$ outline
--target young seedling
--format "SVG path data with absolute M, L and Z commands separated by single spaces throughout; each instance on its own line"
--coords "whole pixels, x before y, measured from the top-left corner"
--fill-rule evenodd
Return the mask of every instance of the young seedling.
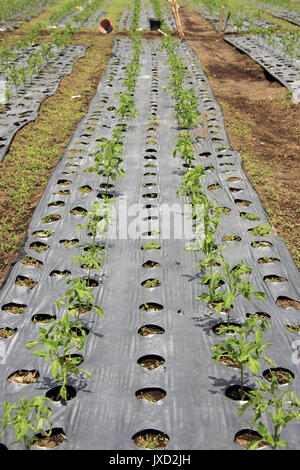
M 42 397 L 33 397 L 28 400 L 24 397 L 11 405 L 6 399 L 3 404 L 4 415 L 1 419 L 3 426 L 0 436 L 4 435 L 8 426 L 13 426 L 16 439 L 12 444 L 21 442 L 24 446 L 24 450 L 30 450 L 35 441 L 38 439 L 36 435 L 39 433 L 45 436 L 49 436 L 52 431 L 52 422 L 49 420 L 52 413 L 52 409 L 47 406 L 46 402 L 51 400 L 44 396 Z M 45 423 L 49 431 L 45 431 Z
M 260 380 L 256 380 L 260 389 L 249 392 L 250 397 L 250 401 L 243 405 L 239 410 L 238 415 L 242 415 L 247 408 L 251 408 L 254 414 L 251 425 L 251 430 L 257 422 L 257 432 L 262 436 L 260 440 L 250 443 L 247 448 L 249 450 L 255 450 L 259 447 L 261 443 L 265 443 L 270 446 L 273 451 L 280 447 L 286 447 L 290 442 L 281 439 L 282 432 L 290 421 L 295 419 L 300 421 L 300 401 L 293 391 L 281 391 L 276 375 L 272 373 L 272 379 L 271 383 L 266 383 Z M 266 413 L 272 423 L 269 428 L 259 419 Z
M 55 304 L 59 309 L 60 306 L 68 308 L 68 315 L 75 320 L 78 324 L 80 315 L 91 309 L 95 311 L 101 320 L 104 313 L 101 307 L 94 305 L 93 304 L 95 300 L 90 288 L 88 288 L 88 280 L 79 278 L 75 278 L 73 279 L 69 279 L 65 282 L 72 283 L 71 288 L 66 291 L 65 294 L 61 295 L 59 299 Z M 63 299 L 67 299 L 66 303 Z
M 212 346 L 215 362 L 219 361 L 221 357 L 225 355 L 230 357 L 239 367 L 241 375 L 240 376 L 240 387 L 238 391 L 242 400 L 249 397 L 248 396 L 244 389 L 244 370 L 248 367 L 256 376 L 260 370 L 260 359 L 265 360 L 269 365 L 273 365 L 272 361 L 268 358 L 261 355 L 264 348 L 270 345 L 270 343 L 262 344 L 262 331 L 265 331 L 267 325 L 270 329 L 270 325 L 266 319 L 261 319 L 257 314 L 254 317 L 248 318 L 243 326 L 229 325 L 221 325 L 219 332 L 221 334 L 229 333 L 233 336 L 226 338 L 219 344 Z M 254 337 L 252 341 L 249 341 L 249 336 L 253 334 L 254 332 Z
M 82 325 L 78 324 L 78 321 L 70 321 L 70 316 L 67 312 L 59 322 L 52 324 L 48 330 L 40 326 L 39 332 L 40 336 L 39 341 L 31 341 L 27 343 L 26 348 L 31 349 L 39 345 L 45 348 L 33 350 L 33 354 L 44 358 L 45 362 L 50 359 L 51 363 L 51 373 L 54 379 L 61 383 L 60 396 L 63 400 L 67 401 L 67 392 L 66 385 L 68 380 L 71 375 L 76 375 L 82 373 L 92 379 L 90 372 L 77 367 L 81 361 L 80 357 L 72 356 L 74 349 L 77 352 L 82 350 L 86 341 L 86 333 Z M 74 334 L 74 328 L 81 333 L 79 334 Z
M 218 299 L 215 309 L 218 314 L 224 311 L 227 313 L 227 322 L 229 326 L 231 312 L 235 300 L 241 295 L 250 301 L 253 294 L 260 300 L 266 300 L 265 292 L 258 291 L 254 291 L 250 281 L 244 282 L 247 276 L 251 274 L 252 268 L 242 262 L 237 265 L 236 269 L 232 270 L 231 271 L 229 263 L 227 263 L 222 255 L 218 255 L 216 260 L 220 265 L 214 273 L 210 274 L 206 274 L 202 280 L 202 284 L 211 284 L 216 285 L 216 281 L 218 281 L 218 285 L 222 280 L 224 284 L 224 289 L 216 295 Z M 198 300 L 204 299 L 206 303 L 212 302 L 210 294 L 206 293 L 203 293 L 195 299 Z
M 185 162 L 186 164 L 189 168 L 193 167 L 193 160 L 195 160 L 194 149 L 193 143 L 190 139 L 189 132 L 187 131 L 183 131 L 185 132 L 181 132 L 179 138 L 175 143 L 173 154 L 174 158 L 176 155 L 178 151 Z M 205 176 L 204 169 L 203 167 L 199 167 L 198 167 L 200 172 L 200 168 L 202 169 L 202 175 L 200 176 Z
M 125 173 L 123 169 L 120 166 L 123 160 L 120 156 L 122 153 L 123 147 L 120 141 L 121 137 L 120 132 L 121 134 L 120 128 L 114 131 L 113 137 L 111 140 L 107 140 L 98 144 L 99 152 L 96 153 L 95 158 L 98 176 L 104 176 L 107 178 L 106 187 L 106 193 L 109 186 L 110 180 L 115 181 L 117 176 L 123 177 Z

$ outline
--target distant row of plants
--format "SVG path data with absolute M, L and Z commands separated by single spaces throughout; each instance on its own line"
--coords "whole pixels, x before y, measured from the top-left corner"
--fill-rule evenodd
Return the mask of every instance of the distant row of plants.
M 41 4 L 41 0 L 2 0 L 1 3 L 0 20 L 6 19 L 18 13 L 29 14 L 37 8 Z
M 262 333 L 270 324 L 265 318 L 255 313 L 248 317 L 243 326 L 231 322 L 231 312 L 239 296 L 245 297 L 249 301 L 254 294 L 259 300 L 266 300 L 265 292 L 255 291 L 249 277 L 253 270 L 241 260 L 232 270 L 222 254 L 224 247 L 217 244 L 216 234 L 223 212 L 217 201 L 210 200 L 204 190 L 201 181 L 206 175 L 203 166 L 196 166 L 193 143 L 189 132 L 199 117 L 196 105 L 185 108 L 181 107 L 177 117 L 181 127 L 184 123 L 185 130 L 179 134 L 179 139 L 175 142 L 174 157 L 178 152 L 184 162 L 185 172 L 182 178 L 178 192 L 191 200 L 195 225 L 196 242 L 185 250 L 200 251 L 204 255 L 195 267 L 201 267 L 202 285 L 209 291 L 200 293 L 196 300 L 203 300 L 219 314 L 226 314 L 227 322 L 218 324 L 218 335 L 224 335 L 226 339 L 212 347 L 213 357 L 216 362 L 223 360 L 225 364 L 240 370 L 240 383 L 236 386 L 235 399 L 244 400 L 245 404 L 239 409 L 239 416 L 248 408 L 252 408 L 253 416 L 251 424 L 251 432 L 256 424 L 258 434 L 247 448 L 255 449 L 268 444 L 273 450 L 280 446 L 286 446 L 288 442 L 281 440 L 281 434 L 288 422 L 294 419 L 300 420 L 300 401 L 291 390 L 284 392 L 280 389 L 281 379 L 281 372 L 277 370 L 272 360 L 263 354 L 263 349 L 271 344 L 263 344 Z M 176 44 L 169 36 L 163 39 L 163 46 L 168 52 L 168 62 L 172 73 L 168 90 L 171 90 L 177 110 L 187 72 L 183 61 L 176 52 Z M 258 390 L 252 390 L 245 387 L 244 373 L 246 368 L 258 376 L 261 360 L 269 365 L 269 384 L 257 379 Z M 267 414 L 271 423 L 269 427 L 262 422 Z M 258 226 L 261 230 L 265 233 L 265 226 Z M 292 380 L 292 376 L 288 374 L 288 380 Z M 266 234 L 270 232 L 269 227 Z
M 92 379 L 91 372 L 78 367 L 83 360 L 83 352 L 88 332 L 81 320 L 83 314 L 89 311 L 94 311 L 101 319 L 104 313 L 101 307 L 95 304 L 95 298 L 93 294 L 93 272 L 98 272 L 103 266 L 104 258 L 108 253 L 107 249 L 103 244 L 108 232 L 109 226 L 113 224 L 111 213 L 112 204 L 115 202 L 108 193 L 108 189 L 118 176 L 122 177 L 125 173 L 122 168 L 123 136 L 122 125 L 117 125 L 113 131 L 111 139 L 103 138 L 97 146 L 99 150 L 95 153 L 95 170 L 100 178 L 105 178 L 105 191 L 101 196 L 102 201 L 94 203 L 92 211 L 86 213 L 87 223 L 78 225 L 78 230 L 85 230 L 91 241 L 80 248 L 81 253 L 77 256 L 73 256 L 74 264 L 86 270 L 87 276 L 83 278 L 69 278 L 66 282 L 70 285 L 66 292 L 55 302 L 56 307 L 64 311 L 60 320 L 54 323 L 49 328 L 39 327 L 39 339 L 27 342 L 27 349 L 33 349 L 33 354 L 51 362 L 50 370 L 53 378 L 59 385 L 59 390 L 55 400 L 67 403 L 68 397 L 68 382 L 73 375 L 83 374 Z M 29 399 L 23 398 L 11 405 L 5 400 L 3 407 L 4 411 L 2 431 L 0 435 L 4 434 L 9 426 L 13 426 L 17 442 L 22 442 L 25 449 L 29 450 L 36 441 L 38 433 L 46 437 L 51 435 L 52 427 L 50 401 L 47 396 Z M 132 31 L 132 62 L 126 67 L 126 76 L 122 85 L 128 90 L 131 98 L 134 91 L 137 75 L 139 70 L 138 63 L 141 47 L 140 38 Z M 131 107 L 125 108 L 120 93 L 120 107 L 116 112 L 123 120 L 135 115 Z M 135 24 L 139 23 L 137 14 Z M 140 2 L 135 0 L 137 8 Z
M 0 50 L 0 73 L 6 80 L 9 85 L 14 86 L 14 94 L 11 87 L 6 89 L 5 94 L 6 101 L 9 101 L 14 95 L 18 96 L 20 85 L 25 90 L 27 86 L 33 78 L 38 76 L 38 75 L 49 61 L 60 54 L 63 48 L 67 46 L 70 42 L 75 33 L 76 29 L 69 24 L 62 30 L 52 32 L 50 36 L 50 41 L 46 43 L 42 43 L 36 50 L 33 50 L 23 62 L 22 66 L 18 67 L 15 63 L 19 56 L 19 51 L 24 51 L 33 46 L 37 46 L 40 35 L 44 28 L 44 24 L 38 22 L 32 29 L 27 37 L 22 39 L 17 39 L 14 44 L 14 49 L 4 44 Z M 4 103 L 2 103 L 2 108 L 5 108 Z

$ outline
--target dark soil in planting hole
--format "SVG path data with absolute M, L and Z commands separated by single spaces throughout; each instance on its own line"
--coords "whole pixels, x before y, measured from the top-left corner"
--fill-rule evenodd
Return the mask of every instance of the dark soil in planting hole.
M 149 370 L 153 370 L 164 364 L 165 362 L 164 358 L 160 357 L 162 356 L 154 355 L 147 355 L 138 359 L 137 363 L 142 367 Z
M 235 436 L 235 437 L 234 441 L 241 445 L 242 447 L 247 448 L 247 447 L 251 442 L 256 441 L 260 441 L 263 437 L 260 435 L 255 431 L 248 429 L 244 429 L 246 430 L 239 431 Z M 259 447 L 264 447 L 267 445 L 263 440 L 259 445 Z
M 65 196 L 70 194 L 70 191 L 68 190 L 57 190 L 59 191 L 54 191 L 53 193 L 54 195 L 58 195 Z
M 115 186 L 112 184 L 102 183 L 101 185 L 100 183 L 100 188 L 103 189 L 108 190 L 113 188 Z
M 243 206 L 248 207 L 251 203 L 250 201 L 238 199 L 234 199 L 236 200 L 234 201 L 236 205 L 241 206 Z
M 300 324 L 292 323 L 290 324 L 286 324 L 286 328 L 291 331 L 294 332 L 298 333 L 300 330 Z
M 154 182 L 150 182 L 148 183 L 143 183 L 143 184 L 142 186 L 146 188 L 150 188 L 155 186 L 158 185 Z
M 251 243 L 251 246 L 255 248 L 260 248 L 271 247 L 273 246 L 272 243 L 271 243 L 267 241 L 255 241 Z
M 234 235 L 232 234 L 230 235 L 225 235 L 222 237 L 222 241 L 225 242 L 239 242 L 241 241 L 241 237 L 237 236 L 239 235 Z
M 32 235 L 37 238 L 47 238 L 53 235 L 54 233 L 54 231 L 48 230 L 43 230 L 41 231 L 37 231 L 33 232 L 33 234 Z
M 263 371 L 263 376 L 267 381 L 271 382 L 272 380 L 272 372 L 274 376 L 275 375 L 279 385 L 281 385 L 289 383 L 294 379 L 294 374 L 290 371 L 288 369 L 280 368 L 272 368 L 267 370 Z
M 143 388 L 145 389 L 138 390 L 135 394 L 137 398 L 145 400 L 150 402 L 155 403 L 165 398 L 166 394 L 166 393 L 163 389 L 159 388 Z
M 280 260 L 276 258 L 266 257 L 263 257 L 259 258 L 257 262 L 260 264 L 264 264 L 275 263 L 280 262 Z
M 66 276 L 71 275 L 71 271 L 67 270 L 61 271 L 57 270 L 53 270 L 49 275 L 52 277 Z
M 61 219 L 61 216 L 58 214 L 51 214 L 44 217 L 41 220 L 42 224 L 50 224 L 52 222 L 56 222 Z
M 149 324 L 150 325 L 145 325 L 141 327 L 138 331 L 138 334 L 142 336 L 157 335 L 161 335 L 165 333 L 165 330 L 161 327 L 157 325 Z
M 0 338 L 2 338 L 6 339 L 12 336 L 17 330 L 17 328 L 13 329 L 9 327 L 4 327 L 0 328 Z
M 158 193 L 146 193 L 148 194 L 144 194 L 143 197 L 149 199 L 154 199 L 158 197 Z
M 219 362 L 228 367 L 238 368 L 239 370 L 240 366 L 239 363 L 234 359 L 229 356 L 230 355 L 224 354 L 220 357 Z
M 135 434 L 132 438 L 133 442 L 137 447 L 149 449 L 153 450 L 157 450 L 164 449 L 167 445 L 169 441 L 169 437 L 164 433 L 160 431 L 156 430 L 148 429 L 150 430 L 144 430 Z
M 61 179 L 57 181 L 58 186 L 59 185 L 66 186 L 72 184 L 72 181 L 70 180 Z
M 300 310 L 300 302 L 297 301 L 284 296 L 279 296 L 276 301 L 276 305 L 282 308 L 286 308 L 284 309 L 291 308 L 295 308 L 296 310 Z
M 72 240 L 60 240 L 59 243 L 64 246 L 68 248 L 69 247 L 73 246 L 79 242 L 79 239 L 74 239 Z
M 17 285 L 26 287 L 30 289 L 34 288 L 37 284 L 37 282 L 30 278 L 28 278 L 24 276 L 19 275 L 18 277 L 17 275 L 16 281 L 15 281 Z
M 114 197 L 113 194 L 104 192 L 105 193 L 99 193 L 97 194 L 97 198 L 103 199 L 103 195 L 104 196 L 110 199 Z
M 41 253 L 48 250 L 49 248 L 49 246 L 48 245 L 41 242 L 34 242 L 30 244 L 29 247 L 32 250 Z
M 253 317 L 257 316 L 261 319 L 265 319 L 267 320 L 271 318 L 271 317 L 268 313 L 264 312 L 258 312 L 254 313 L 247 313 L 246 316 L 248 318 L 255 318 Z
M 23 314 L 25 310 L 27 307 L 27 305 L 23 304 L 11 303 L 7 303 L 9 304 L 5 304 L 2 308 L 2 310 L 7 311 L 12 314 Z
M 235 385 L 228 387 L 225 392 L 225 395 L 229 398 L 235 401 L 248 401 L 252 397 L 247 393 L 253 390 L 249 387 L 244 386 L 242 391 L 240 385 Z
M 151 312 L 158 311 L 163 309 L 163 306 L 160 304 L 152 302 L 145 302 L 144 304 L 140 305 L 139 309 L 144 312 Z
M 217 184 L 212 184 L 207 187 L 208 190 L 217 190 L 221 188 L 221 187 L 220 185 L 216 183 Z
M 161 267 L 161 266 L 158 262 L 150 260 L 149 260 L 144 263 L 143 263 L 142 267 L 145 268 L 154 268 Z
M 61 387 L 59 386 L 57 386 L 47 391 L 45 395 L 46 395 L 46 397 L 55 402 L 60 402 L 60 401 L 64 402 L 65 400 L 62 399 L 59 392 L 60 392 Z M 74 387 L 67 385 L 66 384 L 67 394 L 67 400 L 65 401 L 69 401 L 76 397 L 76 391 Z
M 286 278 L 275 275 L 267 275 L 269 276 L 264 276 L 263 281 L 269 283 L 287 282 L 287 280 Z
M 66 436 L 62 428 L 53 428 L 51 433 L 50 436 L 44 436 L 40 433 L 36 435 L 37 439 L 34 443 L 34 446 L 42 447 L 47 448 L 54 448 L 58 446 L 63 443 L 63 442 L 66 438 Z M 49 430 L 47 430 L 47 433 L 49 433 Z
M 39 372 L 36 370 L 18 370 L 13 373 L 9 376 L 7 380 L 10 382 L 17 383 L 28 384 L 35 383 L 38 379 L 40 376 Z
M 237 177 L 231 177 L 227 178 L 227 181 L 230 182 L 240 182 L 241 180 L 241 178 Z
M 82 194 L 87 194 L 92 191 L 92 188 L 88 185 L 84 185 L 86 186 L 83 186 L 79 188 L 78 187 L 78 191 Z
M 148 279 L 142 282 L 141 285 L 146 288 L 153 288 L 157 287 L 161 285 L 161 282 L 156 278 L 152 278 L 154 279 Z
M 87 212 L 87 210 L 83 208 L 79 207 L 76 207 L 69 212 L 73 215 L 83 216 L 86 216 Z
M 156 173 L 150 172 L 146 172 L 148 173 L 144 173 L 144 177 L 145 175 L 146 177 L 149 176 L 156 176 Z
M 212 327 L 212 330 L 214 334 L 218 335 L 222 335 L 234 333 L 234 330 L 228 330 L 225 332 L 221 333 L 221 331 L 220 331 L 222 326 L 235 326 L 239 327 L 242 325 L 238 323 L 230 322 L 229 324 L 226 322 L 221 322 Z
M 65 206 L 65 203 L 62 201 L 55 201 L 53 202 L 48 204 L 48 207 L 61 207 Z
M 31 266 L 36 267 L 36 268 L 41 269 L 43 265 L 43 263 L 35 258 L 28 256 L 26 257 L 24 257 L 21 262 L 25 265 L 27 266 Z
M 52 316 L 48 314 L 36 314 L 32 316 L 32 322 L 35 323 L 51 323 L 56 320 L 57 317 L 54 315 Z

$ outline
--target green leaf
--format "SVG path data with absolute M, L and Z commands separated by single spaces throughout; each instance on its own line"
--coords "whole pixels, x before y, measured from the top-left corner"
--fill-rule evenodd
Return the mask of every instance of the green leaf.
M 264 292 L 260 291 L 256 291 L 252 293 L 260 300 L 267 300 L 267 298 Z
M 48 353 L 44 350 L 40 349 L 33 351 L 33 355 L 34 354 L 40 357 L 46 357 L 44 358 L 48 357 Z
M 232 293 L 227 293 L 229 294 L 225 295 L 224 302 L 225 309 L 230 309 L 235 299 L 235 295 Z
M 249 360 L 248 365 L 249 368 L 256 376 L 260 370 L 260 365 L 258 361 L 251 356 L 249 356 Z
M 19 419 L 15 424 L 14 428 L 15 430 L 15 434 L 18 442 L 27 432 L 28 430 L 28 423 L 26 419 L 24 417 L 23 419 Z
M 51 372 L 54 379 L 58 378 L 59 376 L 60 365 L 58 360 L 54 360 L 51 365 Z

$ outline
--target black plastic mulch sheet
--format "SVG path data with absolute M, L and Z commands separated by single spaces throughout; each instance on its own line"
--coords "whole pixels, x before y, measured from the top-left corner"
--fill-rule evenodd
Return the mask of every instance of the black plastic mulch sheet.
M 252 36 L 228 36 L 224 37 L 225 41 L 242 51 L 248 55 L 265 69 L 275 78 L 287 88 L 293 92 L 300 90 L 300 64 L 299 60 L 294 59 L 283 52 L 283 48 L 279 47 L 271 47 L 263 38 L 251 35 Z
M 139 19 L 138 30 L 150 30 L 150 18 L 155 18 L 155 13 L 151 3 L 146 4 L 146 6 L 144 2 L 141 2 L 140 18 Z M 131 26 L 133 11 L 133 7 L 128 7 L 124 9 L 121 17 L 118 28 L 119 31 L 126 30 L 130 30 Z M 162 7 L 162 12 L 165 23 L 168 29 L 171 30 L 176 29 L 176 24 L 173 16 L 170 10 L 166 7 Z
M 234 23 L 233 19 L 229 17 L 228 22 L 226 26 L 226 33 L 230 32 L 233 33 L 247 31 L 250 27 L 255 26 L 265 28 L 267 28 L 274 25 L 265 19 L 255 18 L 248 19 L 243 17 L 242 16 L 238 18 L 238 23 Z M 186 1 L 185 3 L 191 7 L 195 11 L 201 15 L 206 20 L 212 23 L 217 31 L 219 27 L 220 14 L 206 10 L 203 6 L 192 3 Z M 225 10 L 225 14 L 223 19 L 222 32 L 224 32 L 226 17 L 227 13 Z
M 283 19 L 293 24 L 300 26 L 300 13 L 295 11 L 285 10 L 281 10 L 283 9 L 279 10 L 273 10 L 269 13 L 273 14 L 271 15 L 277 18 Z
M 65 48 L 55 57 L 46 64 L 39 74 L 33 77 L 30 83 L 28 83 L 25 89 L 20 86 L 18 88 L 18 96 L 13 95 L 5 110 L 0 113 L 0 161 L 2 161 L 9 150 L 10 145 L 17 131 L 23 127 L 28 123 L 36 119 L 41 105 L 45 99 L 54 94 L 58 89 L 61 79 L 71 73 L 75 62 L 80 58 L 84 56 L 86 50 L 85 46 L 72 45 Z M 16 67 L 22 66 L 26 58 L 21 55 L 20 60 L 17 60 Z M 24 54 L 32 53 L 39 46 L 33 46 Z M 14 94 L 15 91 L 12 85 L 7 85 Z M 56 54 L 58 51 L 54 47 Z
M 129 450 L 136 449 L 131 436 L 146 429 L 156 429 L 170 436 L 166 450 L 221 449 L 242 449 L 233 442 L 236 432 L 250 427 L 251 415 L 237 416 L 238 405 L 224 395 L 226 387 L 239 382 L 239 371 L 214 362 L 210 347 L 220 341 L 210 329 L 223 318 L 195 299 L 203 290 L 199 270 L 192 267 L 201 257 L 201 253 L 182 252 L 195 236 L 166 236 L 166 208 L 172 207 L 179 225 L 185 200 L 176 196 L 184 169 L 179 157 L 173 158 L 174 143 L 179 133 L 174 115 L 174 102 L 165 90 L 169 73 L 166 63 L 166 53 L 160 50 L 160 41 L 143 41 L 144 52 L 140 58 L 140 72 L 134 96 L 139 115 L 127 122 L 123 151 L 125 177 L 117 180 L 111 193 L 121 211 L 116 219 L 117 236 L 97 241 L 104 244 L 108 250 L 103 269 L 92 276 L 98 284 L 94 289 L 95 301 L 105 312 L 102 321 L 92 311 L 84 314 L 82 321 L 89 330 L 82 367 L 92 373 L 94 381 L 80 375 L 70 382 L 77 390 L 77 396 L 65 406 L 53 404 L 52 426 L 63 428 L 67 438 L 57 449 L 66 450 L 106 449 Z M 53 271 L 70 271 L 72 276 L 86 276 L 86 271 L 72 264 L 72 255 L 78 255 L 80 246 L 85 246 L 90 239 L 84 230 L 76 231 L 77 223 L 85 223 L 84 218 L 70 214 L 73 208 L 91 209 L 102 189 L 97 174 L 84 172 L 94 163 L 92 154 L 97 150 L 97 139 L 110 136 L 119 121 L 114 108 L 118 107 L 118 99 L 113 95 L 123 89 L 121 85 L 131 48 L 129 39 L 116 40 L 109 66 L 85 117 L 78 126 L 67 149 L 52 176 L 31 221 L 28 237 L 0 292 L 1 327 L 7 326 L 18 329 L 10 339 L 0 341 L 0 403 L 43 394 L 56 384 L 51 378 L 50 365 L 25 348 L 27 342 L 38 338 L 38 325 L 32 322 L 32 316 L 42 312 L 60 317 L 64 313 L 52 304 L 68 289 L 64 276 L 50 276 Z M 300 368 L 296 357 L 298 336 L 285 330 L 285 322 L 297 322 L 300 313 L 293 308 L 283 309 L 275 304 L 277 296 L 286 296 L 299 301 L 299 273 L 284 243 L 275 234 L 254 238 L 248 230 L 258 224 L 240 218 L 241 210 L 259 215 L 261 224 L 268 220 L 258 196 L 242 169 L 241 158 L 231 147 L 226 134 L 222 113 L 212 93 L 198 59 L 185 41 L 180 41 L 178 51 L 188 66 L 189 74 L 185 86 L 194 88 L 199 98 L 199 105 L 206 122 L 204 129 L 193 129 L 197 162 L 207 168 L 203 184 L 209 194 L 231 210 L 222 220 L 218 235 L 219 245 L 224 234 L 236 234 L 242 240 L 228 243 L 224 253 L 232 268 L 242 260 L 254 268 L 252 282 L 255 288 L 266 292 L 269 301 L 239 299 L 233 310 L 233 321 L 244 323 L 247 313 L 268 312 L 272 329 L 264 333 L 264 341 L 273 343 L 265 352 L 279 366 L 290 370 L 296 375 L 289 387 L 300 395 Z M 18 369 L 37 369 L 41 376 L 34 385 L 22 385 L 8 382 L 7 377 Z M 159 388 L 166 393 L 165 398 L 156 403 L 136 398 L 136 392 L 149 387 Z M 300 444 L 299 423 L 291 422 L 281 438 L 291 441 L 287 449 L 298 449 Z M 139 360 L 150 355 L 158 355 L 162 364 L 153 370 L 145 369 L 138 364 Z M 140 328 L 150 323 L 163 328 L 164 334 L 145 336 L 138 334 Z M 20 274 L 37 281 L 37 286 L 29 290 L 14 283 Z M 35 257 L 44 263 L 40 269 L 26 266 L 20 260 L 26 255 Z M 2 309 L 10 303 L 27 305 L 23 314 L 17 315 Z M 264 283 L 263 276 L 275 274 L 287 278 L 285 283 Z M 61 220 L 43 225 L 41 219 L 52 212 L 61 215 Z M 162 246 L 159 250 L 141 250 L 142 245 L 154 239 Z M 149 278 L 158 278 L 161 285 L 155 288 L 145 288 L 141 284 Z M 32 243 L 39 241 L 49 247 L 42 254 L 32 251 Z M 260 264 L 257 260 L 267 256 L 277 258 L 278 263 Z M 53 234 L 46 238 L 36 238 L 35 231 L 52 230 Z M 255 248 L 250 245 L 256 240 L 269 241 L 269 247 Z M 74 247 L 66 248 L 60 241 L 78 239 Z M 143 264 L 149 260 L 159 263 L 160 267 L 144 268 Z M 159 304 L 160 309 L 142 310 L 144 304 Z M 14 441 L 12 431 L 1 440 L 5 444 Z M 83 196 L 77 189 L 90 185 L 91 192 Z M 246 373 L 247 385 L 255 385 L 253 374 Z M 248 200 L 250 205 L 245 208 L 236 204 L 237 200 Z M 210 192 L 207 187 L 217 182 L 221 188 Z M 55 201 L 63 201 L 62 207 L 48 206 Z M 227 180 L 232 177 L 239 178 L 233 182 Z M 56 191 L 70 191 L 64 195 Z
M 28 9 L 23 11 L 24 12 L 19 12 L 12 16 L 5 19 L 0 19 L 0 31 L 12 31 L 20 27 L 23 22 L 29 21 L 35 17 L 41 14 L 45 9 L 47 7 L 52 4 L 54 0 L 50 1 L 42 0 L 38 6 L 32 8 L 29 4 Z

